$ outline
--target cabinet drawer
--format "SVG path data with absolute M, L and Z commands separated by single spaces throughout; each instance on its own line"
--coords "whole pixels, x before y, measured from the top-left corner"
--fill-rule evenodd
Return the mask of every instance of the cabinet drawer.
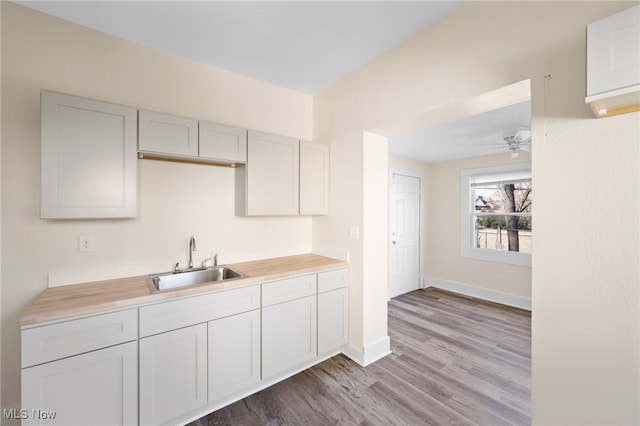
M 55 360 L 134 340 L 137 338 L 137 309 L 122 311 L 74 320 L 43 326 L 26 329 L 22 331 L 22 368 Z
M 230 290 L 220 291 L 213 293 L 140 307 L 140 337 L 143 337 L 224 317 L 260 308 L 260 285 Z
M 341 288 L 346 287 L 348 282 L 347 269 L 343 267 L 343 269 L 334 270 L 332 271 L 322 272 L 318 274 L 318 293 L 321 293 Z
M 282 280 L 274 281 L 269 283 L 263 284 L 262 297 L 263 295 L 262 303 L 263 307 L 313 295 L 316 295 L 316 274 L 311 274 Z

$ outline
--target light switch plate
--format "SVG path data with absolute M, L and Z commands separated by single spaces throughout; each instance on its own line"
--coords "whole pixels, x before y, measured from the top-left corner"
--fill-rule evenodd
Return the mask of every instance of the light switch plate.
M 355 240 L 359 239 L 359 227 L 354 225 L 351 225 L 349 228 L 349 238 L 351 239 L 355 239 Z

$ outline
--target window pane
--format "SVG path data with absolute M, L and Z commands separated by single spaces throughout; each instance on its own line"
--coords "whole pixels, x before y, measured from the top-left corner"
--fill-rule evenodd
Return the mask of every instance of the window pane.
M 489 250 L 508 251 L 526 253 L 531 253 L 532 249 L 532 234 L 531 217 L 518 216 L 514 215 L 491 215 L 489 216 L 475 216 L 475 234 L 476 248 Z
M 530 213 L 532 202 L 532 189 L 531 180 L 522 180 L 522 181 L 506 183 L 496 183 L 479 185 L 472 188 L 475 211 L 483 213 Z

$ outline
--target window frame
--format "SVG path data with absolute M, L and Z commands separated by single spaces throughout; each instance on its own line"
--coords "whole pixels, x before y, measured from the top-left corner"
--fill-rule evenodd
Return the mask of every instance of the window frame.
M 531 253 L 512 252 L 483 249 L 475 247 L 475 202 L 471 184 L 472 178 L 479 175 L 517 173 L 527 172 L 531 175 L 531 163 L 527 162 L 468 169 L 461 170 L 460 191 L 460 251 L 462 257 L 485 261 L 496 262 L 527 267 L 531 267 Z

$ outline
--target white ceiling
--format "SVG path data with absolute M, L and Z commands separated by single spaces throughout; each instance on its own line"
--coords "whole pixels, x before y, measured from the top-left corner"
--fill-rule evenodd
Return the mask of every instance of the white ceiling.
M 521 126 L 530 129 L 530 100 L 512 105 L 488 111 L 451 122 L 429 127 L 389 139 L 389 153 L 397 156 L 416 159 L 425 162 L 441 162 L 509 152 L 508 147 L 503 138 L 509 136 L 514 136 Z
M 40 11 L 166 53 L 309 94 L 316 93 L 463 5 L 466 1 L 162 1 L 147 0 L 141 1 L 37 1 L 27 0 L 15 2 Z M 390 154 L 431 162 L 444 161 L 480 155 L 490 152 L 514 126 L 530 123 L 529 103 L 515 105 L 390 138 Z
M 461 6 L 465 1 L 55 1 L 36 1 L 26 0 L 18 3 L 41 11 L 156 50 L 310 94 L 318 92 Z

